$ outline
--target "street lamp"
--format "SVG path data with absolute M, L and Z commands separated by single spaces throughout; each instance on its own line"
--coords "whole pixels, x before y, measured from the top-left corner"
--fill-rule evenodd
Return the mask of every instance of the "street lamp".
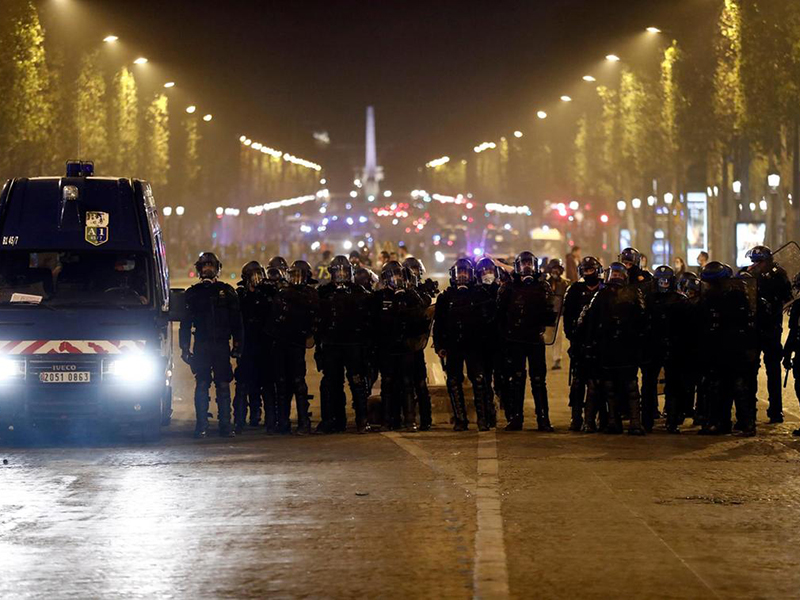
M 177 216 L 182 216 L 184 213 L 185 212 L 185 208 L 182 206 L 178 206 L 177 208 L 176 206 L 175 212 Z
M 633 198 L 631 202 L 631 206 L 635 209 L 639 209 L 641 206 L 641 199 L 637 198 Z
M 166 82 L 163 87 L 167 89 L 172 88 L 175 86 L 175 82 L 169 81 L 171 82 Z
M 625 201 L 623 200 L 619 200 L 617 203 L 617 209 L 620 211 L 625 211 L 627 205 Z
M 521 131 L 517 130 L 515 131 L 514 132 L 514 136 L 517 138 L 521 138 L 523 137 L 523 133 Z
M 144 57 L 140 57 L 134 60 L 134 64 L 139 65 L 143 65 L 147 63 L 148 63 L 148 59 Z
M 671 205 L 674 199 L 674 195 L 670 192 L 668 192 L 664 194 L 664 201 L 667 205 Z
M 596 82 L 596 78 L 590 75 L 584 75 L 582 79 L 587 82 Z
M 114 35 L 108 35 L 110 36 L 106 36 L 103 40 L 103 42 L 108 43 L 113 43 L 119 40 L 118 36 Z
M 610 54 L 605 57 L 607 61 L 612 62 L 618 62 L 621 60 L 618 55 L 612 54 Z
M 186 108 L 186 112 L 189 114 L 192 114 L 196 112 L 196 106 L 192 105 L 191 105 Z
M 208 122 L 209 122 L 213 119 L 213 115 L 211 114 L 207 114 L 203 117 L 203 121 Z
M 543 120 L 547 118 L 547 114 L 545 111 L 541 110 L 540 110 L 536 113 L 538 118 Z
M 742 186 L 741 181 L 737 180 L 736 180 L 732 182 L 732 189 L 733 191 L 737 196 L 741 194 L 741 190 Z
M 659 28 L 650 26 L 652 27 L 647 27 L 646 30 L 649 33 L 657 34 L 662 32 L 661 31 Z
M 566 95 L 562 95 L 560 98 L 561 101 L 566 102 L 571 102 L 572 100 L 572 98 L 570 96 Z
M 168 206 L 164 206 L 162 210 L 164 216 L 167 217 L 171 216 L 172 212 L 172 207 Z
M 772 173 L 774 174 L 769 174 L 767 178 L 769 187 L 773 189 L 773 190 L 777 189 L 780 185 L 781 180 L 781 176 L 776 173 Z

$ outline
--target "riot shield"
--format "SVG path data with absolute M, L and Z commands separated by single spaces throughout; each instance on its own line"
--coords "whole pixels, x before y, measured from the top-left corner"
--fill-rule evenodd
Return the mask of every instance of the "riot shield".
M 794 241 L 790 241 L 785 244 L 773 254 L 774 262 L 786 271 L 789 281 L 793 283 L 798 273 L 800 273 L 800 246 Z M 800 298 L 800 291 L 792 289 L 794 298 L 784 305 L 784 311 L 788 311 L 789 307 Z
M 419 317 L 414 324 L 406 341 L 410 352 L 416 352 L 426 349 L 432 329 L 435 304 L 431 305 L 423 309 L 423 313 Z

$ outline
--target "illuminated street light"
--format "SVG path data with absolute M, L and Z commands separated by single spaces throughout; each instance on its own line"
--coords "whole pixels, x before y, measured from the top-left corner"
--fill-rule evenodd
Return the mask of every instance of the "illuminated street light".
M 623 200 L 619 200 L 617 203 L 617 208 L 619 211 L 623 211 L 625 210 L 627 205 L 625 201 Z
M 143 65 L 147 63 L 148 63 L 148 59 L 144 57 L 140 57 L 134 60 L 134 64 L 139 65 Z
M 171 82 L 166 82 L 163 87 L 169 89 L 169 88 L 173 88 L 175 86 L 175 82 L 169 81 Z
M 734 193 L 734 194 L 738 195 L 741 193 L 741 189 L 742 185 L 740 180 L 736 180 L 732 182 L 732 189 Z
M 547 118 L 547 114 L 545 111 L 541 110 L 536 113 L 538 118 L 543 120 Z
M 661 33 L 661 31 L 659 28 L 650 26 L 652 27 L 647 27 L 646 30 L 647 32 L 655 34 Z
M 196 112 L 196 106 L 192 105 L 191 105 L 186 108 L 186 112 L 189 114 L 192 114 Z
M 108 35 L 110 36 L 106 36 L 103 40 L 103 42 L 108 43 L 113 43 L 119 40 L 118 36 L 114 35 Z
M 641 199 L 637 198 L 633 198 L 631 202 L 631 206 L 635 209 L 639 209 L 641 206 Z
M 391 197 L 392 196 L 392 192 L 389 190 L 387 190 L 383 192 L 383 196 L 387 198 Z
M 596 82 L 596 78 L 590 75 L 584 75 L 582 79 L 587 82 Z
M 773 189 L 777 189 L 780 185 L 781 179 L 781 175 L 774 173 L 773 174 L 769 174 L 767 178 L 769 187 Z
M 215 211 L 215 213 L 219 216 L 223 215 L 224 212 L 224 208 L 222 207 L 217 207 Z
M 561 101 L 566 102 L 571 102 L 572 100 L 572 98 L 570 96 L 566 95 L 562 95 L 560 98 Z
M 241 143 L 245 143 L 247 139 L 248 138 L 244 135 L 240 136 L 239 140 Z
M 656 196 L 652 195 L 649 195 L 647 199 L 647 203 L 649 206 L 653 206 L 656 204 L 657 200 Z
M 768 207 L 767 201 L 766 200 L 762 198 L 763 199 L 759 202 L 759 206 L 762 211 L 767 211 Z
M 578 202 L 574 200 L 569 203 L 569 208 L 574 211 L 578 210 L 579 206 L 580 206 Z
M 664 201 L 667 205 L 671 205 L 673 201 L 674 197 L 674 195 L 670 192 L 668 192 L 664 194 Z
M 523 137 L 523 133 L 521 131 L 517 130 L 515 130 L 513 135 L 517 138 L 521 138 Z
M 618 56 L 613 54 L 610 54 L 606 56 L 606 60 L 612 62 L 618 62 L 621 60 Z
M 168 206 L 164 206 L 162 210 L 164 216 L 167 217 L 171 216 L 172 212 L 172 207 Z
M 203 117 L 203 121 L 208 122 L 209 122 L 213 119 L 213 115 L 211 114 L 207 114 Z
M 177 216 L 182 216 L 184 213 L 185 212 L 185 208 L 182 206 L 178 206 L 177 208 L 176 206 L 175 212 Z
M 350 193 L 350 197 L 356 199 L 358 195 L 358 193 L 356 190 L 352 190 Z

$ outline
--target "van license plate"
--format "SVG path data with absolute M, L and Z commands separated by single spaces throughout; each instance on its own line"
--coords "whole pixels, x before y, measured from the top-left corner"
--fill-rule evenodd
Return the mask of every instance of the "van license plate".
M 40 373 L 40 381 L 43 383 L 90 383 L 90 372 L 84 372 L 74 371 L 72 372 L 44 372 Z

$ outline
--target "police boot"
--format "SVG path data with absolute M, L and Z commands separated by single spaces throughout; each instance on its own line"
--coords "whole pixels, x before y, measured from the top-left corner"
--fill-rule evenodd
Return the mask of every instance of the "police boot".
M 581 431 L 583 424 L 583 408 L 579 405 L 572 405 L 571 408 L 571 420 L 569 428 L 570 431 Z
M 236 433 L 241 433 L 244 429 L 247 417 L 247 397 L 246 386 L 242 383 L 237 381 L 233 401 L 233 419 Z
M 549 418 L 549 401 L 546 386 L 543 380 L 537 377 L 532 383 L 534 400 L 537 417 L 537 427 L 538 431 L 550 432 L 554 431 Z
M 196 425 L 194 433 L 194 438 L 202 438 L 206 437 L 208 428 L 208 411 L 210 399 L 208 387 L 211 383 L 198 382 L 195 389 L 194 399 L 196 414 Z
M 221 382 L 216 385 L 216 400 L 218 409 L 219 432 L 221 437 L 234 437 L 235 433 L 232 428 L 231 423 L 231 403 L 230 384 L 227 382 Z
M 466 411 L 466 405 L 464 397 L 463 390 L 461 383 L 450 378 L 447 382 L 447 389 L 450 397 L 454 420 L 453 431 L 463 431 L 468 430 L 468 423 Z
M 646 434 L 645 430 L 641 422 L 641 414 L 640 401 L 638 395 L 629 394 L 628 404 L 630 412 L 630 420 L 628 430 L 628 434 L 631 435 L 642 436 Z
M 416 393 L 419 411 L 420 427 L 418 428 L 422 431 L 426 431 L 430 430 L 432 423 L 432 407 L 430 393 L 425 379 L 423 379 L 416 384 Z
M 311 433 L 311 423 L 309 413 L 309 404 L 308 395 L 307 393 L 302 396 L 302 399 L 299 395 L 297 398 L 297 422 L 296 435 L 307 435 Z
M 291 433 L 291 423 L 290 419 L 291 403 L 291 396 L 285 396 L 281 395 L 279 398 L 278 409 L 277 433 L 281 435 L 287 435 Z
M 485 380 L 479 376 L 473 382 L 473 391 L 474 403 L 476 414 L 478 430 L 481 431 L 488 431 L 490 428 L 487 421 L 487 410 L 486 405 L 487 401 L 487 397 L 485 385 Z
M 368 420 L 367 414 L 368 398 L 366 393 L 359 395 L 353 399 L 356 421 L 357 432 L 360 434 L 368 433 L 371 429 Z

